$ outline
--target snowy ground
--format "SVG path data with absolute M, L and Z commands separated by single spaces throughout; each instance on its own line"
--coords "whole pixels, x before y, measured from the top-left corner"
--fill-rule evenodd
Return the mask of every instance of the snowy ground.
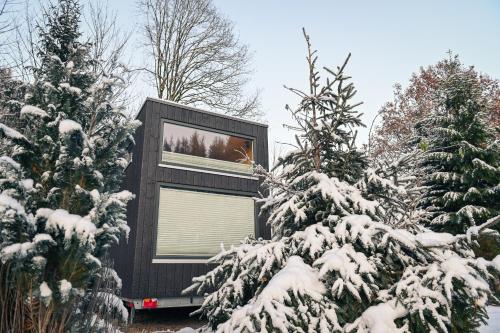
M 195 308 L 181 308 L 177 309 L 164 309 L 148 311 L 137 311 L 134 323 L 127 328 L 126 333 L 139 333 L 162 332 L 175 332 L 182 329 L 182 328 L 189 327 L 197 328 L 205 324 L 205 322 L 189 316 L 189 313 L 195 310 Z
M 189 314 L 194 308 L 186 308 L 184 309 L 168 309 L 152 311 L 145 311 L 139 314 L 135 323 L 127 328 L 127 333 L 148 333 L 152 332 L 157 333 L 171 333 L 175 332 L 180 333 L 192 333 L 197 332 L 189 327 L 198 328 L 205 323 L 197 319 L 189 317 Z M 500 307 L 489 307 L 488 311 L 490 318 L 488 326 L 485 326 L 480 329 L 480 333 L 496 333 L 500 332 Z
M 488 309 L 488 313 L 490 318 L 488 324 L 488 326 L 485 326 L 480 329 L 480 333 L 496 333 L 500 332 L 500 307 L 489 307 Z

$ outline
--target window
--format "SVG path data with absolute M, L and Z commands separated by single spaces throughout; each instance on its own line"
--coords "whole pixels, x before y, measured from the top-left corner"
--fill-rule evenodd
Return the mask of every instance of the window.
M 163 133 L 163 141 L 162 160 L 163 162 L 215 169 L 219 170 L 246 173 L 252 173 L 250 160 L 253 160 L 253 142 L 251 139 L 208 131 L 165 122 Z
M 222 242 L 226 248 L 238 244 L 247 236 L 254 235 L 255 222 L 254 200 L 250 197 L 165 188 L 160 188 L 156 256 L 210 257 L 220 252 Z

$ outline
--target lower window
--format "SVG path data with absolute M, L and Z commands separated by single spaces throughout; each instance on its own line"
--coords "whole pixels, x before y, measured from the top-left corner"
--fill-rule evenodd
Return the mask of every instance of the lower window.
M 221 194 L 168 188 L 160 188 L 156 252 L 156 256 L 187 257 L 210 257 L 220 252 L 222 243 L 226 249 L 232 245 L 236 245 L 247 236 L 254 235 L 255 227 L 255 216 L 254 201 L 251 197 Z

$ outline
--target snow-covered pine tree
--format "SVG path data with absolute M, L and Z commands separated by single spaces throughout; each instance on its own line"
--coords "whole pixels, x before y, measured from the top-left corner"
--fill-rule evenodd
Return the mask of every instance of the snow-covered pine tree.
M 300 96 L 301 101 L 296 109 L 289 108 L 297 123 L 289 127 L 296 130 L 297 149 L 278 160 L 274 174 L 256 166 L 257 173 L 265 177 L 264 185 L 269 188 L 269 195 L 260 200 L 274 232 L 271 241 L 247 239 L 240 245 L 221 252 L 210 260 L 218 266 L 205 275 L 195 278 L 193 285 L 184 292 L 206 293 L 204 303 L 197 312 L 208 319 L 209 327 L 217 332 L 371 332 L 472 332 L 485 317 L 484 307 L 491 294 L 489 284 L 490 272 L 498 274 L 500 257 L 493 262 L 474 259 L 466 235 L 441 234 L 425 230 L 418 232 L 392 228 L 384 223 L 385 209 L 375 198 L 384 194 L 383 188 L 395 188 L 394 184 L 367 176 L 367 160 L 364 152 L 355 147 L 356 128 L 361 122 L 356 103 L 352 102 L 356 90 L 345 72 L 346 63 L 334 70 L 326 70 L 331 76 L 323 86 L 316 68 L 316 56 L 309 43 L 309 37 L 304 33 L 307 41 L 310 91 L 289 90 Z
M 33 69 L 34 81 L 24 84 L 24 99 L 9 104 L 9 113 L 19 117 L 15 130 L 0 123 L 0 154 L 4 170 L 0 172 L 0 184 L 33 184 L 28 193 L 17 185 L 14 189 L 0 187 L 2 197 L 7 199 L 0 201 L 0 257 L 2 267 L 16 273 L 5 282 L 15 289 L 21 285 L 20 292 L 26 310 L 21 318 L 21 330 L 64 332 L 84 326 L 95 331 L 101 325 L 101 331 L 110 332 L 110 328 L 98 317 L 91 318 L 92 326 L 83 322 L 88 314 L 80 310 L 88 307 L 88 291 L 94 289 L 97 278 L 116 277 L 108 268 L 102 267 L 100 259 L 105 257 L 110 247 L 129 233 L 126 223 L 126 204 L 133 196 L 128 192 L 119 190 L 122 175 L 126 167 L 129 149 L 133 143 L 132 133 L 139 124 L 126 118 L 119 107 L 111 103 L 113 92 L 123 81 L 112 73 L 98 75 L 91 69 L 99 67 L 99 59 L 92 59 L 89 53 L 89 44 L 80 42 L 80 7 L 77 0 L 60 0 L 46 8 L 44 25 L 38 25 L 39 41 L 37 45 L 38 67 Z M 114 289 L 108 288 L 94 295 L 103 300 L 99 305 L 115 306 L 118 313 L 126 318 L 123 305 L 106 292 Z M 17 226 L 22 232 L 11 231 L 8 221 L 14 217 L 22 222 Z M 10 313 L 2 313 L 6 319 Z
M 23 95 L 22 82 L 14 78 L 11 68 L 2 68 L 0 65 L 0 122 L 9 125 L 15 124 L 18 118 L 18 117 L 9 113 L 10 103 L 15 103 L 15 101 L 19 99 L 19 97 Z
M 423 190 L 418 207 L 425 211 L 421 221 L 432 230 L 447 232 L 453 234 L 463 233 L 472 226 L 483 224 L 489 219 L 500 214 L 500 152 L 498 139 L 486 123 L 487 115 L 486 105 L 482 103 L 481 89 L 479 90 L 477 73 L 472 69 L 464 70 L 458 62 L 450 62 L 450 74 L 441 84 L 443 88 L 437 92 L 443 95 L 437 98 L 443 102 L 430 115 L 416 125 L 417 143 L 424 152 L 421 156 L 419 167 L 423 176 L 422 181 Z M 500 247 L 496 246 L 496 253 L 489 253 L 492 257 L 500 253 Z M 497 225 L 496 230 L 500 230 Z

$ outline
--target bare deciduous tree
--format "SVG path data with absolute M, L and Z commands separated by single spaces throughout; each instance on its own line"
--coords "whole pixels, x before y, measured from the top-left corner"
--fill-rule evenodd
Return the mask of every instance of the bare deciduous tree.
M 118 26 L 116 22 L 117 18 L 116 13 L 110 10 L 107 1 L 103 1 L 88 2 L 88 10 L 84 13 L 84 17 L 88 30 L 88 37 L 91 43 L 91 53 L 93 58 L 103 60 L 105 68 L 93 68 L 98 72 L 111 72 L 118 68 L 122 67 L 123 65 L 120 59 L 123 55 L 131 33 L 124 33 Z
M 10 69 L 9 63 L 6 61 L 9 49 L 14 42 L 15 44 L 15 37 L 14 33 L 18 25 L 16 21 L 16 13 L 18 1 L 14 0 L 0 0 L 0 67 L 3 69 Z
M 249 52 L 247 46 L 240 44 L 233 31 L 233 24 L 219 13 L 210 0 L 139 0 L 139 7 L 144 16 L 144 30 L 145 44 L 151 64 L 144 69 L 153 77 L 158 97 L 186 104 L 206 106 L 233 115 L 252 118 L 258 116 L 259 102 L 258 92 L 249 98 L 244 98 L 244 87 L 249 77 Z
M 19 77 L 20 77 L 24 80 L 28 80 L 32 77 L 32 72 L 31 68 L 36 68 L 39 66 L 36 48 L 37 39 L 36 34 L 36 25 L 40 20 L 40 15 L 43 11 L 43 8 L 40 8 L 40 11 L 32 11 L 28 0 L 25 4 L 24 15 L 24 22 L 16 28 L 16 43 L 13 45 L 10 59 Z
M 101 59 L 95 63 L 94 72 L 101 77 L 110 73 L 121 77 L 124 82 L 121 89 L 117 89 L 114 99 L 124 105 L 128 104 L 133 94 L 128 89 L 135 77 L 136 72 L 130 67 L 130 60 L 126 59 L 127 49 L 130 40 L 131 32 L 127 32 L 118 26 L 116 12 L 110 10 L 107 0 L 97 0 L 99 1 L 89 2 L 87 9 L 84 13 L 84 17 L 87 27 L 87 35 L 90 45 L 90 54 L 93 59 Z
M 9 15 L 11 12 L 10 8 L 14 1 L 10 0 L 0 0 L 0 38 L 1 36 L 0 42 L 0 46 L 3 46 L 5 43 L 4 35 L 9 32 L 13 29 L 14 25 L 14 23 L 11 16 Z
M 127 59 L 127 48 L 131 34 L 118 26 L 116 12 L 109 8 L 107 0 L 96 0 L 88 3 L 84 8 L 83 16 L 86 26 L 82 38 L 87 41 L 90 48 L 90 56 L 95 60 L 93 69 L 97 76 L 105 79 L 110 73 L 123 79 L 122 89 L 117 89 L 114 93 L 114 100 L 124 106 L 130 102 L 132 95 L 130 87 L 136 72 L 129 66 L 130 60 Z M 39 68 L 37 52 L 37 27 L 43 19 L 44 11 L 44 4 L 51 1 L 43 0 L 33 3 L 26 0 L 22 14 L 18 16 L 19 22 L 13 28 L 13 41 L 5 47 L 6 53 L 1 62 L 12 71 L 8 72 L 13 78 L 28 81 L 34 79 L 32 68 Z

